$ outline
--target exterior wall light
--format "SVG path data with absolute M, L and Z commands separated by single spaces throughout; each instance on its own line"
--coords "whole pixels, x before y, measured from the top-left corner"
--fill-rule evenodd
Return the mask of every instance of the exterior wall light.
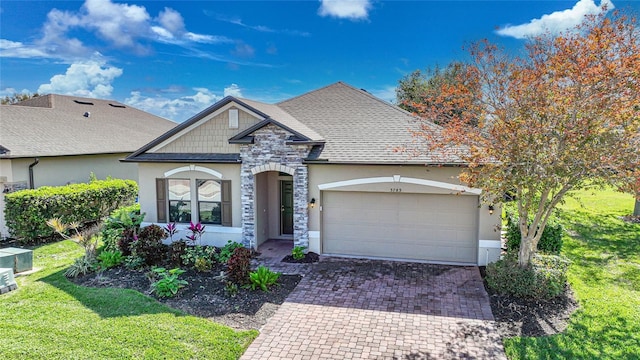
M 489 205 L 488 207 L 489 215 L 493 215 L 494 211 L 495 210 L 493 205 Z
M 316 200 L 317 199 L 313 198 L 311 199 L 309 204 L 310 208 L 314 208 L 316 203 Z

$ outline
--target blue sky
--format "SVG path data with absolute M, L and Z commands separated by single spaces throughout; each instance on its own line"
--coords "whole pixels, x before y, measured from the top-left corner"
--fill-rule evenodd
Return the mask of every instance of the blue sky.
M 266 102 L 276 102 L 339 81 L 344 81 L 389 101 L 394 100 L 394 89 L 399 79 L 414 70 L 447 63 L 468 56 L 462 47 L 470 42 L 487 38 L 517 52 L 523 46 L 523 38 L 546 31 L 560 31 L 573 26 L 586 14 L 601 12 L 601 5 L 640 12 L 640 1 L 596 0 L 550 1 L 377 1 L 373 0 L 275 1 L 156 1 L 131 0 L 124 2 L 111 0 L 61 1 L 21 1 L 3 0 L 0 6 L 0 96 L 21 92 L 57 93 L 117 100 L 178 122 L 183 121 L 226 95 L 240 96 Z

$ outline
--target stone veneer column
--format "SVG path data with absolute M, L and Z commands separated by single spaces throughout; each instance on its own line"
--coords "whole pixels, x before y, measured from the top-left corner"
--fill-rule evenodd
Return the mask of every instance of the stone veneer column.
M 262 172 L 271 171 L 281 171 L 289 173 L 293 176 L 294 190 L 294 245 L 308 247 L 309 240 L 308 235 L 308 167 L 301 162 L 307 156 L 312 146 L 307 145 L 286 145 L 287 138 L 292 134 L 272 124 L 253 132 L 254 140 L 253 144 L 242 145 L 240 150 L 241 160 L 241 175 L 242 229 L 242 242 L 245 247 L 255 247 L 255 175 Z
M 242 236 L 242 242 L 245 247 L 250 248 L 254 248 L 255 242 L 255 237 L 254 233 L 255 227 L 254 196 L 255 182 L 255 178 L 251 170 L 253 166 L 251 163 L 242 161 L 241 170 L 240 183 L 241 188 Z
M 309 244 L 308 229 L 308 170 L 306 165 L 300 164 L 296 169 L 293 179 L 294 191 L 294 212 L 293 216 L 294 226 L 294 246 L 301 246 L 308 249 Z

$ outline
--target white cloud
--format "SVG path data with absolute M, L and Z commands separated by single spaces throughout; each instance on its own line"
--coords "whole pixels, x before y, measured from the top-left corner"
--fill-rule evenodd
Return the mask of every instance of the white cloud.
M 586 15 L 594 14 L 598 14 L 604 11 L 608 11 L 614 8 L 613 3 L 609 0 L 601 0 L 600 6 L 597 6 L 593 0 L 579 0 L 572 8 L 562 11 L 558 11 L 544 15 L 540 18 L 531 20 L 529 23 L 517 25 L 510 25 L 496 31 L 497 35 L 508 36 L 520 39 L 541 35 L 548 31 L 554 34 L 556 34 L 574 27 L 581 23 Z
M 8 88 L 0 89 L 0 97 L 3 98 L 7 96 L 11 97 L 12 96 L 16 94 L 30 94 L 32 93 L 28 89 L 24 89 L 20 91 L 16 90 L 17 89 L 10 87 L 6 87 Z
M 41 57 L 45 58 L 49 56 L 46 51 L 37 46 L 30 45 L 26 45 L 20 42 L 16 42 L 4 39 L 0 39 L 0 57 L 25 58 L 36 58 Z
M 99 36 L 118 47 L 137 47 L 136 38 L 143 36 L 148 32 L 150 16 L 144 7 L 135 5 L 121 4 L 117 4 L 113 3 L 109 0 L 86 0 L 83 6 L 85 13 L 80 16 L 80 26 L 90 29 L 96 30 Z
M 132 91 L 130 97 L 123 101 L 127 104 L 142 110 L 179 122 L 183 122 L 221 99 L 225 96 L 233 96 L 242 97 L 241 90 L 237 84 L 232 84 L 223 89 L 223 96 L 216 94 L 212 90 L 205 88 L 193 88 L 194 94 L 182 96 L 176 98 L 172 98 L 160 95 L 152 97 L 146 96 L 140 91 Z M 171 93 L 171 91 L 162 91 L 162 93 Z
M 37 92 L 41 94 L 47 94 L 52 93 L 87 97 L 102 98 L 109 97 L 113 91 L 112 82 L 123 73 L 122 69 L 115 67 L 106 65 L 104 61 L 89 60 L 91 61 L 78 62 L 71 64 L 67 69 L 65 74 L 59 74 L 54 76 L 50 79 L 50 83 L 40 85 Z
M 1 45 L 3 50 L 6 46 L 8 51 L 3 51 L 0 56 L 7 57 L 29 58 L 36 57 L 59 59 L 72 62 L 92 54 L 96 51 L 88 47 L 81 41 L 70 34 L 79 30 L 93 32 L 110 45 L 119 48 L 131 49 L 138 53 L 146 53 L 150 51 L 149 44 L 153 42 L 167 43 L 186 47 L 195 43 L 213 43 L 232 42 L 224 36 L 218 36 L 196 33 L 187 31 L 182 14 L 170 8 L 164 8 L 155 19 L 151 17 L 144 6 L 115 3 L 110 0 L 87 0 L 78 11 L 62 11 L 54 8 L 47 14 L 47 19 L 42 28 L 42 37 L 31 44 L 25 44 L 5 39 Z
M 240 98 L 243 97 L 241 88 L 236 84 L 234 83 L 229 86 L 224 88 L 224 96 L 231 96 Z
M 366 19 L 368 17 L 368 13 L 372 6 L 370 0 L 320 0 L 321 5 L 318 11 L 319 15 L 354 20 Z

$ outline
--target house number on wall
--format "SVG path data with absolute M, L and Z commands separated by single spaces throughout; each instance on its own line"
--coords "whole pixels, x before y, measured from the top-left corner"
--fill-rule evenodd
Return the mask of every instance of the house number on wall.
M 402 189 L 400 188 L 390 188 L 390 192 L 402 192 Z

